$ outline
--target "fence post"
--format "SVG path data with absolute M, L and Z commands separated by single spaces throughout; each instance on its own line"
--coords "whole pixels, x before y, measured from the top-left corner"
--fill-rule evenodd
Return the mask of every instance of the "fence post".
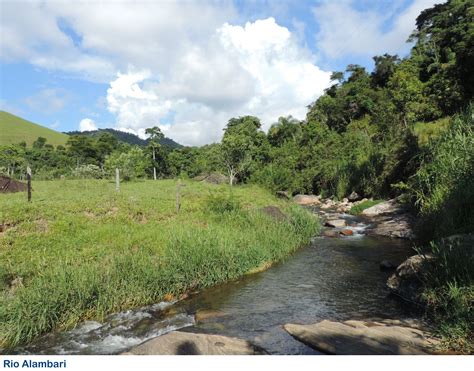
M 116 177 L 115 181 L 116 185 L 116 190 L 117 192 L 120 191 L 120 171 L 117 167 L 115 173 Z
M 180 209 L 180 195 L 181 181 L 179 178 L 178 181 L 176 189 L 176 213 L 179 213 Z
M 30 167 L 28 165 L 27 170 L 27 192 L 28 202 L 31 202 L 32 193 L 31 192 L 31 178 L 32 172 Z

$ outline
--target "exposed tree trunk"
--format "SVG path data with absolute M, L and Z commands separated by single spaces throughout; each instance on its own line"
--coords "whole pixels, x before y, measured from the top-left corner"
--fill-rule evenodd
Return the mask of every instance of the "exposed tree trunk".
M 231 187 L 234 184 L 235 174 L 233 170 L 231 169 L 229 172 L 229 183 Z
M 153 147 L 153 172 L 154 180 L 157 180 L 156 170 L 155 163 L 156 158 L 155 151 L 155 147 Z

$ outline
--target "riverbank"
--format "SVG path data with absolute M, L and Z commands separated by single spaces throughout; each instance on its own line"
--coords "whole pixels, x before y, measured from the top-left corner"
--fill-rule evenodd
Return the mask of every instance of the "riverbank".
M 108 314 L 125 309 L 166 300 L 176 300 L 186 293 L 234 279 L 285 258 L 299 247 L 308 243 L 318 230 L 317 219 L 298 206 L 276 199 L 263 189 L 253 186 L 234 187 L 230 195 L 228 187 L 186 181 L 181 188 L 181 210 L 176 212 L 175 199 L 176 181 L 123 183 L 120 192 L 115 192 L 113 182 L 89 181 L 68 181 L 34 182 L 33 203 L 26 203 L 24 194 L 1 195 L 0 221 L 3 225 L 0 240 L 1 281 L 0 308 L 0 344 L 9 347 L 30 341 L 40 334 L 55 329 L 67 329 L 86 319 L 102 319 Z M 270 205 L 278 207 L 283 215 L 271 211 L 263 208 Z

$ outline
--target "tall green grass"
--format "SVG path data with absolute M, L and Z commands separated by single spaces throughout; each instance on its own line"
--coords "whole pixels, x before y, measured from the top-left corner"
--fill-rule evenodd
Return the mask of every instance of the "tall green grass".
M 437 331 L 442 337 L 447 348 L 461 352 L 470 353 L 474 351 L 474 235 L 463 235 L 431 243 L 431 252 L 434 258 L 422 273 L 424 284 L 423 298 L 426 302 L 428 313 L 437 326 Z
M 462 114 L 457 116 L 451 126 L 438 139 L 433 141 L 427 146 L 420 168 L 408 182 L 406 189 L 420 216 L 420 223 L 418 227 L 418 234 L 426 241 L 456 233 L 471 232 L 474 228 L 474 104 Z
M 428 311 L 449 348 L 465 352 L 472 352 L 474 339 L 474 240 L 467 234 L 474 232 L 474 108 L 472 104 L 464 113 L 455 117 L 453 122 L 436 140 L 431 140 L 425 148 L 420 167 L 405 187 L 407 193 L 418 212 L 419 220 L 417 227 L 417 235 L 426 243 L 432 240 L 430 249 L 435 258 L 425 273 L 424 297 L 426 301 Z M 444 238 L 453 235 L 462 235 L 455 238 Z
M 305 210 L 275 198 L 263 189 L 253 186 L 234 187 L 230 202 L 228 187 L 186 182 L 181 191 L 182 206 L 179 215 L 175 211 L 175 181 L 148 181 L 122 184 L 120 193 L 115 192 L 113 183 L 96 180 L 92 181 L 70 181 L 34 182 L 33 203 L 26 203 L 24 194 L 0 195 L 0 222 L 11 225 L 0 238 L 0 281 L 2 285 L 0 293 L 0 343 L 7 347 L 28 342 L 40 334 L 56 329 L 70 328 L 82 320 L 92 318 L 100 320 L 109 313 L 180 296 L 190 290 L 200 289 L 237 278 L 247 273 L 285 258 L 299 247 L 307 243 L 318 230 L 318 221 Z M 285 220 L 277 221 L 260 211 L 261 206 L 276 205 L 288 216 Z M 22 277 L 24 286 L 12 291 L 7 284 L 15 277 Z

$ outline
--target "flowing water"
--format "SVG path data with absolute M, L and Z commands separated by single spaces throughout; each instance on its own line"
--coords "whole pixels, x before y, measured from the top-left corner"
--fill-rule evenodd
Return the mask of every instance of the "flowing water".
M 312 323 L 325 319 L 335 320 L 377 318 L 402 318 L 410 315 L 405 307 L 394 298 L 390 297 L 385 286 L 389 273 L 380 271 L 379 262 L 386 259 L 398 265 L 412 253 L 408 241 L 366 236 L 362 234 L 366 226 L 352 219 L 352 228 L 355 232 L 353 237 L 335 238 L 317 237 L 309 246 L 299 250 L 285 261 L 263 272 L 205 290 L 177 303 L 161 303 L 112 315 L 102 323 L 87 321 L 70 332 L 52 333 L 44 336 L 25 348 L 17 349 L 16 353 L 51 354 L 115 354 L 125 351 L 146 340 L 176 329 L 187 331 L 212 333 L 237 337 L 251 341 L 273 354 L 317 354 L 314 350 L 295 340 L 283 330 L 282 325 L 289 323 Z

